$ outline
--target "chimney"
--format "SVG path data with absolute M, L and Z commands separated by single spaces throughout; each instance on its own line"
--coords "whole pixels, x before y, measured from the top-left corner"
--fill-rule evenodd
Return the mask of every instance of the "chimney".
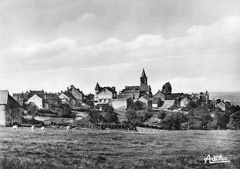
M 67 87 L 67 91 L 69 91 L 69 87 Z

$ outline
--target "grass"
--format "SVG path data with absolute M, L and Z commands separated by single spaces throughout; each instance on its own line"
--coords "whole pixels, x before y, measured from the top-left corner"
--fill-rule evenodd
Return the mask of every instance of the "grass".
M 11 131 L 10 128 L 2 128 L 0 130 L 0 168 L 17 168 L 22 169 L 29 168 L 33 169 L 44 168 L 67 168 L 71 169 L 80 168 L 158 168 L 182 168 L 187 169 L 194 168 L 205 169 L 220 168 L 240 168 L 240 132 L 227 130 L 223 131 L 219 130 L 205 131 L 194 130 L 186 131 L 167 131 L 163 129 L 161 133 L 153 134 L 143 134 L 131 131 L 109 130 L 102 131 L 86 129 L 76 130 L 68 132 L 63 129 L 48 129 L 44 134 L 39 131 L 31 132 L 30 128 L 19 128 L 19 131 Z M 227 157 L 232 162 L 220 164 L 204 164 L 204 159 L 208 154 L 212 156 L 220 154 Z

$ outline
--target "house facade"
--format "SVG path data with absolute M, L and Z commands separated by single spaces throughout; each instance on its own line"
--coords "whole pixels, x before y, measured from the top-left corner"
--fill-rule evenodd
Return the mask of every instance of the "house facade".
M 95 99 L 94 97 L 95 104 L 111 104 L 112 100 L 117 98 L 117 93 L 115 89 L 115 87 L 100 87 L 100 86 L 97 82 L 95 89 Z
M 71 85 L 69 89 L 69 87 L 67 87 L 67 92 L 69 93 L 81 103 L 83 102 L 84 95 L 82 91 L 81 91 L 73 85 Z
M 22 124 L 22 110 L 23 112 L 21 105 L 11 96 L 10 96 L 8 91 L 6 90 L 0 90 L 0 125 L 3 126 L 11 126 L 15 124 L 15 123 L 20 124 Z
M 59 97 L 61 100 L 62 104 L 67 104 L 73 108 L 78 107 L 79 106 L 78 101 L 76 98 L 66 91 L 65 92 L 61 92 L 59 95 Z
M 28 99 L 28 103 L 33 103 L 40 109 L 44 108 L 43 107 L 43 99 L 39 96 L 36 94 L 33 95 L 33 96 Z

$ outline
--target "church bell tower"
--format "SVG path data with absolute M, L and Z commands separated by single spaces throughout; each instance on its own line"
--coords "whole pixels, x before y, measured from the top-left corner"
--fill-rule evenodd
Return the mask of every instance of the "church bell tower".
M 145 70 L 143 68 L 142 76 L 140 78 L 140 86 L 145 85 L 147 85 L 147 77 L 145 73 Z

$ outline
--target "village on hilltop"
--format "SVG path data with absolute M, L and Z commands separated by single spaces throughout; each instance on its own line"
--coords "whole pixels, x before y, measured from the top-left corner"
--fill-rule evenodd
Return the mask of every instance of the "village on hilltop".
M 221 100 L 210 100 L 208 91 L 205 92 L 188 94 L 184 93 L 172 93 L 172 88 L 170 82 L 165 83 L 160 91 L 160 88 L 154 95 L 152 92 L 151 87 L 148 83 L 148 78 L 144 69 L 143 70 L 140 79 L 140 85 L 125 86 L 118 94 L 114 86 L 101 86 L 98 82 L 94 88 L 95 92 L 94 94 L 86 94 L 78 88 L 71 84 L 66 90 L 56 93 L 46 92 L 43 90 L 33 90 L 19 93 L 13 93 L 12 97 L 7 90 L 0 90 L 0 125 L 6 126 L 10 126 L 15 123 L 19 124 L 23 124 L 23 115 L 32 114 L 37 111 L 42 113 L 41 115 L 47 116 L 51 112 L 58 112 L 63 118 L 67 111 L 77 112 L 80 109 L 96 109 L 101 111 L 105 105 L 112 107 L 116 111 L 127 111 L 135 103 L 141 104 L 141 110 L 166 111 L 177 111 L 188 112 L 184 109 L 190 105 L 200 105 L 200 107 L 204 107 L 208 106 L 225 110 L 226 104 Z

